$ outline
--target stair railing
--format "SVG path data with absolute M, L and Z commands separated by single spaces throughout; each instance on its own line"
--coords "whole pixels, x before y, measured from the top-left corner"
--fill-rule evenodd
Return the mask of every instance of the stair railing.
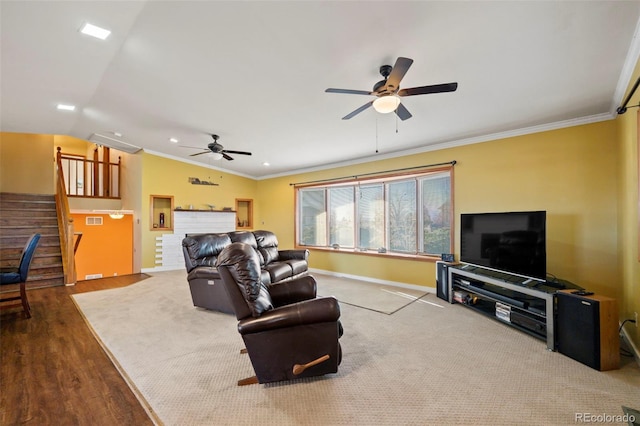
M 107 160 L 99 161 L 97 147 L 94 153 L 94 160 L 88 160 L 79 156 L 66 155 L 61 153 L 61 148 L 57 147 L 58 157 L 61 161 L 60 169 L 64 177 L 66 193 L 68 197 L 119 199 L 121 198 L 121 181 L 120 177 L 121 167 L 121 157 L 118 157 L 118 162 L 111 162 Z
M 74 285 L 77 280 L 74 252 L 77 248 L 74 241 L 75 236 L 73 218 L 70 213 L 69 205 L 67 195 L 62 164 L 62 154 L 58 148 L 56 159 L 56 191 L 55 196 L 61 249 L 64 279 L 65 285 Z

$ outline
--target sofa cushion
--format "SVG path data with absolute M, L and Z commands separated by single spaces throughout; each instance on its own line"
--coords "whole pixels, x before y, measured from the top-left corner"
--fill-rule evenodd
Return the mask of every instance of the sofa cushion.
M 266 285 L 270 285 L 272 282 L 271 277 L 269 271 L 265 269 L 261 269 L 261 281 Z
M 264 248 L 260 248 L 258 249 L 262 256 L 264 260 L 264 264 L 267 265 L 271 263 L 276 262 L 279 260 L 279 255 L 277 247 L 268 247 Z
M 187 235 L 182 242 L 185 261 L 187 271 L 189 272 L 196 267 L 201 266 L 205 266 L 214 267 L 218 255 L 225 247 L 231 243 L 229 235 L 225 233 L 220 233 L 216 234 L 199 234 Z
M 253 233 L 249 231 L 233 231 L 228 233 L 229 236 L 232 242 L 236 242 L 246 244 L 250 246 L 255 250 L 258 255 L 259 262 L 261 266 L 265 264 L 264 259 L 261 253 L 259 253 L 257 244 L 256 239 Z
M 271 263 L 264 266 L 264 269 L 268 271 L 272 284 L 292 277 L 293 275 L 291 266 L 289 264 L 282 262 L 274 262 L 276 263 Z
M 279 260 L 278 241 L 276 236 L 273 232 L 261 230 L 253 231 L 256 241 L 258 250 L 264 258 L 264 264 L 267 265 L 271 263 Z
M 293 259 L 285 261 L 282 263 L 287 263 L 291 268 L 292 269 L 292 273 L 294 276 L 302 273 L 307 271 L 308 269 L 308 264 L 306 260 L 296 259 Z
M 228 236 L 229 236 L 232 242 L 237 242 L 247 244 L 253 248 L 257 249 L 257 243 L 255 237 L 252 232 L 248 231 L 234 231 L 228 232 Z

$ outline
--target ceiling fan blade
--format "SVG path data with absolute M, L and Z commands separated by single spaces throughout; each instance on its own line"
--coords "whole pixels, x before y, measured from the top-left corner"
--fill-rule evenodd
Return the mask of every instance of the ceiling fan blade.
M 398 57 L 394 66 L 393 67 L 391 72 L 387 78 L 386 86 L 388 90 L 394 91 L 398 89 L 400 82 L 412 64 L 414 60 L 408 58 L 402 57 Z
M 225 158 L 225 159 L 230 161 L 234 160 L 234 158 L 230 156 L 223 152 L 222 153 L 223 158 Z
M 196 156 L 209 153 L 212 151 L 206 150 L 208 151 L 199 152 L 201 153 L 192 154 L 189 156 Z
M 396 115 L 403 121 L 412 117 L 412 115 L 406 108 L 402 103 L 400 103 L 395 111 Z
M 347 120 L 351 118 L 370 107 L 373 103 L 373 101 L 370 101 L 342 118 L 343 120 Z
M 447 92 L 452 92 L 456 90 L 458 85 L 457 81 L 452 83 L 441 84 L 433 85 L 402 89 L 397 93 L 400 97 L 407 96 L 412 96 L 417 95 L 438 93 Z
M 245 155 L 252 155 L 252 153 L 250 152 L 241 151 L 229 150 L 224 150 L 221 152 L 226 153 L 238 154 Z
M 357 90 L 343 89 L 329 88 L 325 90 L 325 92 L 330 93 L 352 94 L 365 95 L 372 95 L 373 93 L 369 91 Z

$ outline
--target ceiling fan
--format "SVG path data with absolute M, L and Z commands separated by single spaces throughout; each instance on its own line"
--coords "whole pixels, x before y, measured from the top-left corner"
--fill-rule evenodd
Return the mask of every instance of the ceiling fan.
M 403 121 L 412 117 L 412 115 L 400 101 L 400 97 L 446 92 L 454 92 L 457 88 L 457 82 L 402 89 L 399 86 L 402 79 L 412 64 L 414 60 L 404 57 L 398 57 L 394 66 L 386 65 L 381 66 L 379 70 L 384 79 L 375 84 L 372 91 L 327 88 L 324 92 L 335 93 L 365 95 L 372 95 L 377 97 L 377 98 L 365 104 L 342 118 L 343 120 L 347 120 L 351 118 L 372 106 L 380 113 L 387 113 L 395 111 L 398 117 Z
M 213 142 L 209 143 L 207 146 L 208 149 L 202 152 L 189 155 L 192 156 L 196 156 L 209 153 L 212 153 L 215 160 L 220 160 L 218 159 L 224 158 L 230 161 L 235 159 L 227 154 L 233 154 L 248 155 L 252 155 L 251 152 L 230 150 L 226 150 L 218 141 L 219 137 L 218 135 L 212 134 Z

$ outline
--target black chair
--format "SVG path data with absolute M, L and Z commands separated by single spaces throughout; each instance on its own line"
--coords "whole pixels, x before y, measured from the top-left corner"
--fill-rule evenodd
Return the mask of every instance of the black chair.
M 27 297 L 26 288 L 26 283 L 32 259 L 41 236 L 38 232 L 30 237 L 22 251 L 20 261 L 18 267 L 6 267 L 0 268 L 0 285 L 19 284 L 19 295 L 0 298 L 1 308 L 22 307 L 27 318 L 31 318 L 30 307 Z M 21 302 L 5 305 L 4 302 L 14 301 L 19 300 Z
M 342 327 L 339 321 L 340 313 L 338 302 L 334 297 L 315 297 L 316 281 L 312 276 L 305 276 L 267 287 L 262 281 L 258 254 L 251 246 L 243 243 L 232 243 L 218 255 L 217 267 L 238 320 L 237 328 L 244 342 L 256 375 L 239 381 L 238 385 L 275 382 L 304 377 L 317 376 L 337 372 L 342 357 L 341 348 L 338 340 L 342 334 Z

